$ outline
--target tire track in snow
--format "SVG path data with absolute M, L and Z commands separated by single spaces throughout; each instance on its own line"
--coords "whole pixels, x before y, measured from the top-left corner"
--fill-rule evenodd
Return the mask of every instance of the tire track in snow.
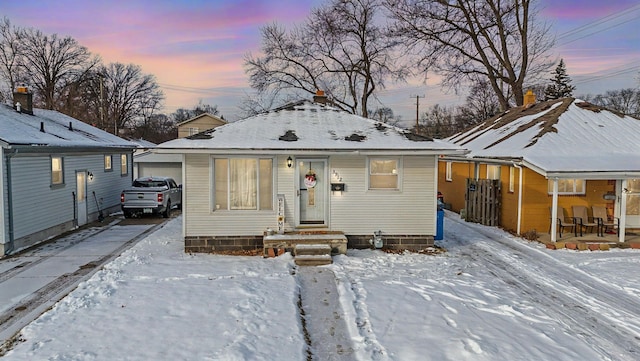
M 466 248 L 459 250 L 459 254 L 480 264 L 496 277 L 513 286 L 565 326 L 569 332 L 577 333 L 603 356 L 611 360 L 637 360 L 640 356 L 640 327 L 638 323 L 637 312 L 640 308 L 640 301 L 584 272 L 567 266 L 541 251 L 518 243 L 512 240 L 459 220 L 446 218 L 460 226 L 471 229 L 483 238 L 479 241 L 470 241 L 448 231 L 444 239 L 452 239 Z

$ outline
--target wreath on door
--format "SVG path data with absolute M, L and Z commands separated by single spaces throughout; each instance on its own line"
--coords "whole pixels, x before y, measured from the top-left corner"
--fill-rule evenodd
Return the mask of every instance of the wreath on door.
M 317 180 L 316 173 L 311 170 L 309 170 L 305 176 L 304 183 L 307 188 L 312 188 L 316 186 Z

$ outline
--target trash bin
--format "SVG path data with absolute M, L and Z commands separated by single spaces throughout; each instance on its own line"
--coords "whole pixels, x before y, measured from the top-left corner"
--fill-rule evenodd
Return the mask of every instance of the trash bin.
M 437 215 L 436 234 L 434 239 L 437 240 L 443 240 L 444 232 L 444 210 L 438 206 Z

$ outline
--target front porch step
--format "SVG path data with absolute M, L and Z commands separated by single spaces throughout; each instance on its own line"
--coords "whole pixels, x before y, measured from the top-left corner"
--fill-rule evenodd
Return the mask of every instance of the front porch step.
M 294 248 L 294 262 L 300 266 L 314 266 L 332 264 L 331 247 L 327 244 L 297 244 Z
M 330 248 L 329 255 L 342 254 L 346 254 L 348 241 L 344 233 L 336 231 L 312 232 L 307 231 L 305 232 L 291 232 L 283 234 L 267 235 L 266 233 L 263 237 L 264 257 L 272 257 L 286 251 L 291 251 L 294 256 L 297 254 L 294 248 L 301 246 L 322 245 Z

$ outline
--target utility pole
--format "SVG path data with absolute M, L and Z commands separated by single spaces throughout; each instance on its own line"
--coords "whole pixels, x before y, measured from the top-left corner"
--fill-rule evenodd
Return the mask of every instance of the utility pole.
M 422 96 L 418 95 L 413 95 L 409 97 L 411 98 L 415 97 L 416 99 L 416 132 L 418 132 L 419 128 L 419 99 L 421 98 L 425 98 L 425 96 L 423 94 Z

